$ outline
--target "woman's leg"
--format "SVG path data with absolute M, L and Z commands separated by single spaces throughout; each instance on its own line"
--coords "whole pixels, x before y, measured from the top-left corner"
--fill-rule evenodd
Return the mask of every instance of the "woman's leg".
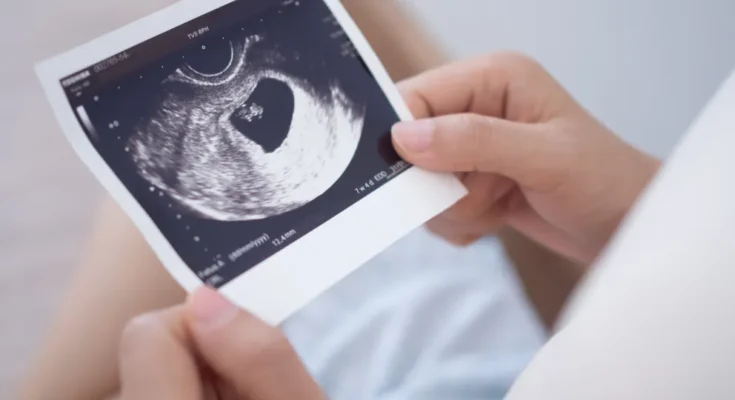
M 108 198 L 99 209 L 88 250 L 79 266 L 67 295 L 60 308 L 60 312 L 50 330 L 46 342 L 22 391 L 21 399 L 100 399 L 115 391 L 117 383 L 117 370 L 116 357 L 118 337 L 126 321 L 139 313 L 168 306 L 184 300 L 185 293 L 166 272 L 132 223 L 113 201 Z

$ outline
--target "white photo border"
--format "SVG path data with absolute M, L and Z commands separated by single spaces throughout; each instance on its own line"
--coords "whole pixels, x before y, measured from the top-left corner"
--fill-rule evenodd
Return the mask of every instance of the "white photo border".
M 342 212 L 218 289 L 228 298 L 272 325 L 277 325 L 387 247 L 466 195 L 466 190 L 456 178 L 447 174 L 435 174 L 414 167 L 404 172 Z M 186 264 L 146 212 L 94 147 L 78 122 L 60 83 L 61 79 L 228 4 L 234 0 L 184 0 L 36 66 L 36 71 L 62 129 L 74 149 L 104 187 L 128 214 L 168 271 L 180 285 L 190 292 L 203 285 L 202 281 Z M 400 118 L 406 120 L 414 119 L 395 85 L 370 45 L 339 0 L 321 0 L 327 5 L 354 45 Z M 345 240 L 347 232 L 352 236 Z

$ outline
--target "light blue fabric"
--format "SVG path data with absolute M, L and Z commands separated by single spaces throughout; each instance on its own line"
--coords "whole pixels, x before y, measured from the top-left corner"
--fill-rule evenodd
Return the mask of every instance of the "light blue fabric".
M 285 323 L 283 328 L 306 364 L 330 397 L 335 400 L 452 399 L 500 399 L 545 340 L 545 333 L 527 301 L 497 241 L 490 238 L 467 249 L 458 249 L 445 244 L 423 230 L 419 230 L 395 245 L 330 290 Z

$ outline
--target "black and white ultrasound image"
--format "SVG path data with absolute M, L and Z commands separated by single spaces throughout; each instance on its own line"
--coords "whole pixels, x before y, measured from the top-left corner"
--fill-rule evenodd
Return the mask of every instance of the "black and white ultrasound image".
M 202 45 L 204 52 L 217 52 L 221 66 L 184 64 L 161 82 L 163 91 L 151 114 L 139 122 L 128 142 L 132 159 L 140 175 L 155 187 L 162 190 L 190 213 L 218 221 L 242 221 L 264 219 L 295 210 L 311 202 L 332 187 L 345 171 L 355 155 L 364 124 L 366 106 L 362 100 L 350 98 L 340 84 L 340 79 L 309 73 L 301 65 L 299 52 L 268 44 L 268 35 L 251 35 L 209 47 Z
M 206 25 L 184 48 L 152 58 L 150 62 L 92 93 L 87 93 L 81 102 L 87 117 L 79 119 L 97 150 L 162 231 L 184 261 L 206 283 L 220 287 L 306 234 L 382 186 L 388 179 L 376 181 L 375 176 L 396 175 L 400 159 L 391 146 L 389 132 L 398 117 L 368 69 L 322 0 L 263 1 L 273 4 L 231 26 Z

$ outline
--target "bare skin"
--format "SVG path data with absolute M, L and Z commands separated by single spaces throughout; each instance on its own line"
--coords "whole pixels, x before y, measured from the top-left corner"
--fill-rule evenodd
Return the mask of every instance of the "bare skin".
M 231 304 L 212 289 L 202 288 L 183 305 L 140 316 L 129 323 L 123 333 L 120 346 L 120 377 L 121 385 L 120 400 L 174 399 L 187 400 L 235 400 L 239 399 L 282 400 L 292 399 L 325 400 L 326 397 L 319 386 L 309 374 L 285 336 L 281 332 Z
M 431 148 L 412 153 L 396 134 L 397 147 L 407 159 L 425 168 L 459 172 L 472 193 L 454 208 L 430 223 L 432 229 L 454 243 L 468 243 L 507 224 L 520 230 L 551 248 L 582 260 L 593 258 L 659 164 L 620 141 L 585 112 L 536 64 L 518 56 L 493 56 L 450 66 L 409 81 L 403 85 L 403 91 L 414 112 L 420 117 L 451 115 L 433 120 L 436 135 Z M 119 369 L 115 362 L 117 344 L 126 321 L 140 313 L 174 305 L 185 300 L 185 294 L 166 273 L 132 224 L 112 201 L 108 200 L 100 211 L 100 218 L 87 254 L 36 365 L 24 386 L 21 399 L 100 399 L 119 391 Z M 498 140 L 511 137 L 488 132 L 518 132 L 527 132 L 522 136 L 533 140 Z M 352 7 L 362 12 L 357 19 L 369 18 L 366 2 L 356 1 Z M 388 36 L 376 23 L 375 37 L 401 37 L 400 31 Z M 404 77 L 402 70 L 394 66 L 395 78 Z M 608 168 L 581 170 L 606 163 Z M 373 16 L 385 13 L 385 8 L 377 7 Z M 412 49 L 397 44 L 393 49 Z M 406 71 L 415 71 L 414 66 L 404 66 Z M 527 128 L 514 131 L 519 124 Z M 570 163 L 575 158 L 586 162 Z M 567 182 L 567 186 L 552 183 Z
M 107 198 L 100 207 L 90 234 L 91 240 L 64 299 L 59 304 L 59 313 L 52 323 L 46 338 L 26 378 L 21 384 L 19 398 L 25 400 L 57 399 L 62 400 L 96 400 L 110 396 L 119 389 L 118 366 L 116 362 L 117 345 L 126 322 L 138 314 L 178 304 L 185 300 L 185 293 L 167 273 L 133 224 L 112 199 Z M 380 1 L 344 0 L 344 4 L 382 60 L 393 79 L 398 81 L 440 64 L 445 59 L 395 1 Z
M 112 200 L 108 198 L 100 209 L 91 233 L 91 241 L 64 300 L 59 306 L 60 312 L 56 317 L 43 348 L 30 374 L 26 379 L 19 398 L 31 400 L 39 399 L 101 399 L 112 394 L 118 388 L 117 345 L 124 326 L 129 319 L 140 313 L 170 306 L 184 301 L 185 293 L 166 272 L 132 223 Z
M 450 65 L 415 78 L 401 87 L 420 121 L 397 124 L 393 133 L 396 145 L 407 159 L 428 169 L 458 173 L 470 189 L 470 195 L 430 223 L 435 232 L 452 241 L 469 240 L 490 233 L 498 225 L 509 224 L 556 250 L 586 260 L 596 256 L 659 166 L 658 161 L 625 144 L 592 118 L 536 63 L 522 56 L 502 54 Z M 229 304 L 213 290 L 205 289 L 193 296 L 186 305 L 135 319 L 124 332 L 121 349 L 121 399 L 175 398 L 196 400 L 256 398 L 266 400 L 297 398 L 309 400 L 323 399 L 324 395 L 302 365 L 282 334 Z
M 559 253 L 586 263 L 592 261 L 606 243 L 640 193 L 657 171 L 659 161 L 635 149 L 617 137 L 583 109 L 540 65 L 527 57 L 515 54 L 496 54 L 449 65 L 419 76 L 404 83 L 401 88 L 418 121 L 399 124 L 394 129 L 394 143 L 403 157 L 416 165 L 431 170 L 458 173 L 470 192 L 469 196 L 428 224 L 432 230 L 451 242 L 462 244 L 470 243 L 507 225 Z

